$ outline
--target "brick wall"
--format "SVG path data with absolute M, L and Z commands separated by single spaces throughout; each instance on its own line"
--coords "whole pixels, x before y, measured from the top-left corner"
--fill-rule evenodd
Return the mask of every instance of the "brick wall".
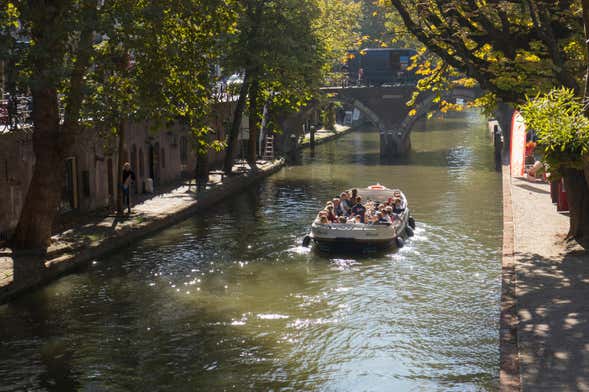
M 150 129 L 148 122 L 127 123 L 125 147 L 126 161 L 130 162 L 136 175 L 136 183 L 133 192 L 142 193 L 147 179 L 154 176 L 155 187 L 193 175 L 196 164 L 196 156 L 187 130 L 175 125 L 161 129 Z M 93 129 L 86 129 L 80 133 L 71 149 L 66 155 L 71 168 L 71 182 L 74 192 L 66 193 L 72 197 L 65 197 L 60 207 L 62 212 L 69 211 L 73 207 L 78 211 L 88 211 L 113 206 L 117 187 L 117 172 L 123 164 L 118 161 L 116 138 L 111 137 L 103 138 Z M 0 133 L 0 239 L 7 237 L 17 224 L 24 199 L 31 179 L 34 161 L 30 131 L 19 131 L 14 133 Z M 209 136 L 212 139 L 224 140 L 227 124 L 230 124 L 234 103 L 220 103 L 215 106 L 209 123 L 215 132 Z M 224 157 L 224 152 L 212 152 L 209 155 L 210 168 L 221 167 Z

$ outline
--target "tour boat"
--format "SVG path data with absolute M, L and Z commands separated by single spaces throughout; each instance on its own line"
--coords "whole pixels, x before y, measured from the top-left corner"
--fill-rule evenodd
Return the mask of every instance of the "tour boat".
M 360 251 L 367 252 L 385 250 L 394 247 L 401 248 L 404 244 L 406 239 L 412 235 L 415 227 L 415 220 L 411 217 L 406 197 L 403 192 L 398 189 L 390 189 L 380 184 L 376 184 L 363 189 L 358 189 L 358 195 L 362 197 L 363 204 L 369 201 L 382 203 L 392 198 L 401 200 L 401 207 L 403 211 L 395 216 L 393 223 L 378 224 L 368 223 L 332 223 L 322 224 L 317 217 L 312 224 L 310 233 L 303 241 L 303 245 L 307 246 L 313 241 L 321 251 L 329 252 L 350 251 Z

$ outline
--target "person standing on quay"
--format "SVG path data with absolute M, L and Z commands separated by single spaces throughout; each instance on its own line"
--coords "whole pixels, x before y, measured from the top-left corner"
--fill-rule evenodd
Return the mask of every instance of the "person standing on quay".
M 126 204 L 129 214 L 131 213 L 130 200 L 130 188 L 131 182 L 135 182 L 135 173 L 131 170 L 131 166 L 129 162 L 126 162 L 123 166 L 122 176 L 122 180 L 123 200 L 123 205 Z

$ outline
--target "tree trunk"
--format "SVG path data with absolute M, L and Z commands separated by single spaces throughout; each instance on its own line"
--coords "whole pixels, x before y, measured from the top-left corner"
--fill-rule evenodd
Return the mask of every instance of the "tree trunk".
M 31 54 L 31 58 L 35 83 L 31 85 L 33 130 L 33 148 L 35 159 L 32 178 L 25 198 L 18 225 L 11 240 L 11 245 L 15 250 L 32 249 L 45 251 L 50 242 L 53 223 L 58 212 L 65 176 L 65 153 L 73 141 L 73 133 L 77 129 L 84 81 L 83 76 L 87 68 L 90 56 L 94 28 L 92 23 L 96 15 L 96 3 L 84 4 L 90 12 L 84 14 L 87 23 L 81 33 L 69 86 L 69 98 L 66 105 L 64 123 L 61 127 L 55 75 L 62 71 L 63 61 L 65 51 L 63 29 L 60 17 L 68 3 L 56 4 L 48 8 L 44 2 L 31 2 L 31 35 L 35 42 L 35 50 Z M 28 268 L 38 268 L 39 258 L 26 258 L 26 263 L 31 265 L 19 265 L 19 272 Z
M 228 176 L 232 173 L 233 161 L 233 156 L 238 139 L 242 118 L 245 107 L 247 96 L 249 81 L 248 73 L 246 72 L 240 92 L 235 111 L 234 112 L 232 125 L 227 140 L 226 155 L 224 161 L 224 170 Z
M 122 177 L 122 167 L 125 162 L 125 121 L 121 120 L 118 127 L 117 131 L 118 135 L 118 150 L 117 171 L 116 202 L 116 208 L 118 216 L 124 214 L 123 198 Z
M 248 155 L 247 160 L 253 170 L 257 168 L 256 164 L 257 158 L 257 149 L 259 129 L 258 97 L 259 93 L 259 79 L 254 75 L 249 91 L 249 132 Z
M 511 126 L 514 110 L 512 106 L 508 104 L 504 103 L 499 103 L 496 111 L 495 112 L 495 116 L 500 125 L 503 136 L 504 141 L 503 148 L 503 153 L 508 156 L 509 154 L 510 148 Z
M 46 88 L 39 91 L 33 91 L 33 119 L 35 128 L 33 135 L 33 149 L 36 159 L 32 177 L 24 203 L 20 218 L 11 242 L 14 249 L 44 249 L 48 246 L 52 232 L 52 225 L 57 213 L 65 176 L 65 166 L 60 131 L 57 93 L 56 88 Z
M 567 168 L 562 171 L 570 213 L 570 228 L 567 237 L 575 240 L 584 247 L 589 246 L 589 188 L 586 181 L 584 171 L 570 168 Z
M 197 160 L 195 178 L 196 176 L 197 190 L 200 190 L 205 187 L 209 180 L 209 171 L 208 152 L 203 153 L 199 151 L 197 154 Z
M 329 103 L 326 108 L 325 111 L 325 120 L 324 129 L 329 130 L 335 130 L 335 125 L 336 121 L 335 114 L 335 107 L 333 103 Z

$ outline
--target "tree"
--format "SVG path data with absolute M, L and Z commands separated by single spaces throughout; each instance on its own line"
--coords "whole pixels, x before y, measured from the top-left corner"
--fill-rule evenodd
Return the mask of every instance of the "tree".
M 341 66 L 346 63 L 348 50 L 353 49 L 362 42 L 361 27 L 360 23 L 362 16 L 362 3 L 357 2 L 350 0 L 330 0 L 326 1 L 318 1 L 319 13 L 318 17 L 315 19 L 313 28 L 321 44 L 323 52 L 322 54 L 324 65 L 323 70 L 325 79 L 333 78 L 337 73 L 341 71 Z
M 218 37 L 232 29 L 232 0 L 184 0 L 156 2 L 70 0 L 50 3 L 35 0 L 27 2 L 11 2 L 0 5 L 0 35 L 8 40 L 14 40 L 11 28 L 18 19 L 19 34 L 30 39 L 30 44 L 18 59 L 18 71 L 33 99 L 33 147 L 36 159 L 33 175 L 22 213 L 12 241 L 15 249 L 45 249 L 48 244 L 64 181 L 64 154 L 73 142 L 82 122 L 100 122 L 121 133 L 125 119 L 148 119 L 156 126 L 169 124 L 173 121 L 182 122 L 197 138 L 201 151 L 212 146 L 218 148 L 218 143 L 209 143 L 207 135 L 211 130 L 205 125 L 209 110 L 212 84 L 209 70 L 219 46 Z M 96 33 L 107 39 L 95 46 Z M 135 67 L 128 67 L 131 56 L 136 63 Z M 60 117 L 60 106 L 65 114 Z
M 391 19 L 391 15 L 380 1 L 364 1 L 360 3 L 361 5 L 360 27 L 361 35 L 361 44 L 358 46 L 371 48 L 378 47 L 389 47 L 395 38 L 395 30 L 388 28 L 387 22 Z
M 444 62 L 478 81 L 482 88 L 493 93 L 506 102 L 523 102 L 525 94 L 547 91 L 553 86 L 560 85 L 579 91 L 579 72 L 583 66 L 582 37 L 579 33 L 581 20 L 577 17 L 574 1 L 550 2 L 529 0 L 519 3 L 502 0 L 487 4 L 480 4 L 467 0 L 449 2 L 432 0 L 417 3 L 404 0 L 390 0 L 402 18 L 406 27 L 431 51 L 441 58 Z
M 522 2 L 502 1 L 480 3 L 468 0 L 412 2 L 405 0 L 391 0 L 392 5 L 402 18 L 406 27 L 432 52 L 447 65 L 459 70 L 477 81 L 481 87 L 493 95 L 485 97 L 489 105 L 502 102 L 518 105 L 524 104 L 525 97 L 548 92 L 557 86 L 567 88 L 575 97 L 582 97 L 583 77 L 587 68 L 587 46 L 583 32 L 583 16 L 588 20 L 586 6 L 582 11 L 580 4 L 574 1 L 553 2 L 538 0 L 526 0 Z M 569 236 L 586 245 L 589 235 L 589 216 L 587 206 L 589 188 L 585 182 L 583 171 L 577 164 L 563 166 L 552 161 L 553 167 L 562 167 L 560 174 L 570 186 L 571 225 Z M 565 151 L 585 154 L 575 148 L 572 138 L 569 145 L 560 146 Z M 565 156 L 552 155 L 547 149 L 548 156 L 558 160 Z M 552 148 L 553 144 L 547 141 L 544 148 Z M 528 116 L 534 111 L 528 106 Z M 555 128 L 549 132 L 560 133 Z M 576 163 L 582 157 L 577 155 Z
M 118 137 L 118 161 L 120 167 L 125 158 L 125 127 L 128 121 L 148 121 L 153 132 L 173 124 L 180 124 L 191 131 L 198 156 L 205 156 L 210 148 L 220 149 L 222 145 L 216 141 L 209 142 L 207 136 L 211 131 L 207 123 L 213 92 L 212 74 L 210 70 L 218 54 L 218 36 L 230 28 L 234 18 L 228 2 L 219 0 L 197 1 L 190 0 L 162 1 L 155 3 L 138 3 L 134 1 L 114 0 L 105 5 L 101 13 L 103 17 L 102 23 L 107 38 L 95 46 L 94 71 L 90 73 L 91 93 L 86 101 L 87 117 L 98 121 L 102 129 Z M 122 190 L 118 186 L 117 199 L 117 212 L 123 213 Z M 119 167 L 117 183 L 121 184 L 121 171 Z
M 22 34 L 30 38 L 30 45 L 25 57 L 20 60 L 20 72 L 27 74 L 27 87 L 31 93 L 33 103 L 32 116 L 34 126 L 33 139 L 33 149 L 36 159 L 33 174 L 19 222 L 12 239 L 15 249 L 28 248 L 45 249 L 48 243 L 61 194 L 61 188 L 64 181 L 64 153 L 71 144 L 77 129 L 83 91 L 83 79 L 84 71 L 88 66 L 94 22 L 97 9 L 96 0 L 55 2 L 48 5 L 44 1 L 10 2 L 8 6 L 17 12 Z M 60 117 L 58 92 L 62 87 L 68 93 L 64 100 L 64 117 Z
M 583 22 L 585 29 L 585 47 L 587 63 L 586 67 L 585 86 L 582 98 L 574 90 L 564 88 L 554 89 L 547 93 L 530 99 L 520 108 L 528 126 L 536 131 L 544 151 L 543 160 L 549 169 L 553 180 L 564 179 L 569 205 L 571 212 L 570 229 L 567 237 L 576 239 L 580 244 L 587 248 L 589 244 L 589 195 L 589 78 L 589 1 L 583 0 L 582 5 Z
M 585 247 L 589 246 L 589 235 L 588 228 L 582 226 L 583 222 L 589 222 L 589 193 L 587 189 L 589 182 L 589 171 L 583 170 L 589 160 L 589 119 L 585 114 L 585 108 L 581 98 L 576 96 L 574 91 L 570 89 L 560 88 L 535 97 L 520 107 L 528 127 L 536 131 L 539 143 L 544 151 L 543 161 L 550 170 L 552 180 L 564 179 L 570 211 L 576 211 L 576 220 L 572 218 L 568 238 L 574 238 Z
M 234 114 L 233 122 L 228 136 L 224 170 L 229 174 L 233 165 L 233 157 L 243 113 L 247 107 L 250 119 L 250 140 L 248 158 L 251 167 L 255 168 L 260 121 L 260 110 L 267 104 L 274 109 L 278 107 L 295 109 L 300 107 L 313 95 L 309 92 L 318 86 L 322 68 L 320 57 L 322 48 L 313 28 L 314 17 L 319 14 L 316 2 L 312 0 L 243 0 L 236 34 L 230 44 L 229 56 L 225 59 L 225 67 L 232 72 L 243 70 L 244 76 Z

